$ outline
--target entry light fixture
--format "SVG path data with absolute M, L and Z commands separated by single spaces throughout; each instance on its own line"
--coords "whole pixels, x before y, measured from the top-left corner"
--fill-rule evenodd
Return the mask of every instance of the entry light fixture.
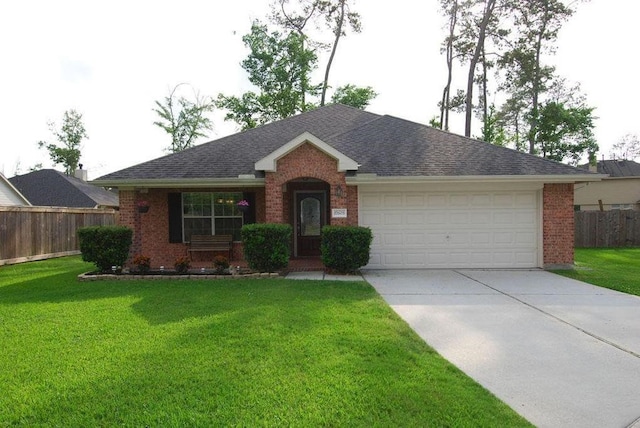
M 343 190 L 340 184 L 338 184 L 335 189 L 335 195 L 340 198 L 344 197 L 343 196 Z

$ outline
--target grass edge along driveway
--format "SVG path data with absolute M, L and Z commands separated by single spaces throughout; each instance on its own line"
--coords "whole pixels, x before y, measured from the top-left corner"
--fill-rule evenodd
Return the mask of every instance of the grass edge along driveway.
M 558 274 L 595 285 L 626 293 L 640 296 L 640 248 L 577 248 L 575 252 L 575 270 L 559 270 L 554 272 Z
M 0 425 L 83 426 L 201 426 L 205 425 L 286 426 L 529 426 L 527 421 L 429 348 L 384 302 L 371 286 L 363 282 L 297 281 L 278 279 L 194 281 L 115 281 L 77 282 L 76 275 L 91 268 L 76 257 L 0 267 L 0 386 Z

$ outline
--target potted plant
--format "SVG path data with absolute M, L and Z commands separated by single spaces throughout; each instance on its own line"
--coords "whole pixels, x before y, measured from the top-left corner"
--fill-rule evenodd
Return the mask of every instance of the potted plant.
M 137 270 L 142 274 L 145 274 L 149 272 L 150 268 L 150 258 L 146 256 L 142 255 L 136 255 L 133 260 L 133 264 L 137 266 Z
M 181 274 L 185 274 L 187 273 L 189 268 L 190 268 L 190 262 L 189 258 L 185 256 L 181 256 L 176 259 L 174 266 L 177 273 Z
M 224 274 L 225 270 L 229 268 L 230 265 L 228 260 L 225 256 L 219 255 L 214 258 L 214 259 L 213 263 L 215 271 L 218 275 Z
M 148 201 L 143 200 L 136 203 L 137 207 L 139 213 L 147 213 L 149 210 L 149 206 L 150 206 Z
M 249 203 L 247 200 L 243 199 L 244 200 L 239 201 L 236 205 L 240 212 L 245 213 L 247 213 L 249 210 Z

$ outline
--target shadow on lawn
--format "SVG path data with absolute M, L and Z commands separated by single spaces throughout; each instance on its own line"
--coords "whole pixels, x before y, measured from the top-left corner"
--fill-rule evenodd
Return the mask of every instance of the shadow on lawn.
M 177 322 L 192 318 L 199 318 L 229 312 L 239 312 L 247 314 L 259 307 L 278 305 L 295 305 L 298 300 L 310 300 L 323 304 L 330 300 L 342 298 L 357 300 L 370 297 L 374 291 L 369 285 L 363 282 L 333 284 L 329 281 L 318 282 L 276 279 L 182 280 L 129 280 L 79 282 L 76 277 L 82 271 L 61 273 L 52 270 L 32 279 L 25 279 L 17 283 L 13 277 L 9 285 L 0 275 L 0 304 L 91 302 L 97 303 L 101 300 L 129 297 L 135 300 L 130 306 L 137 313 L 143 317 L 152 325 Z M 348 297 L 342 295 L 349 288 Z
M 35 422 L 46 420 L 53 425 L 126 425 L 264 425 L 268 421 L 286 421 L 294 425 L 394 425 L 399 419 L 408 425 L 463 425 L 475 420 L 493 420 L 496 427 L 510 415 L 510 425 L 518 425 L 508 409 L 432 351 L 377 298 L 364 303 L 356 296 L 342 297 L 339 304 L 326 308 L 319 300 L 317 305 L 299 305 L 274 296 L 265 304 L 243 309 L 250 295 L 235 304 L 235 310 L 185 329 L 179 335 L 163 334 L 158 341 L 146 342 L 113 360 L 107 360 L 109 376 L 94 376 L 90 365 L 81 377 L 29 406 L 21 422 Z M 137 310 L 144 312 L 168 309 L 168 302 L 163 305 L 138 306 Z M 424 403 L 445 403 L 430 406 Z M 170 322 L 159 318 L 157 322 Z

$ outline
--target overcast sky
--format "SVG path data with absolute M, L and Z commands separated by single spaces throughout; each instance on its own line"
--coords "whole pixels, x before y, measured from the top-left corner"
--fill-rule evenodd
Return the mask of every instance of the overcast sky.
M 89 138 L 83 145 L 81 161 L 89 171 L 89 179 L 164 155 L 170 141 L 168 135 L 155 126 L 154 100 L 161 100 L 177 83 L 188 82 L 203 95 L 239 94 L 250 88 L 240 64 L 247 54 L 240 37 L 248 32 L 253 19 L 266 17 L 271 0 L 203 1 L 122 1 L 23 0 L 0 2 L 0 126 L 0 169 L 8 178 L 41 162 L 45 168 L 53 167 L 46 152 L 36 147 L 39 140 L 55 141 L 46 126 L 51 120 L 60 123 L 64 111 L 73 108 L 82 113 Z M 437 0 L 358 0 L 354 7 L 362 16 L 363 32 L 342 39 L 332 70 L 330 83 L 335 87 L 348 83 L 372 87 L 380 94 L 367 110 L 425 123 L 437 113 L 437 104 L 444 82 L 446 65 L 439 49 L 444 33 Z M 582 5 L 561 32 L 558 51 L 553 60 L 559 74 L 573 82 L 581 82 L 588 104 L 596 107 L 596 134 L 601 151 L 597 158 L 608 157 L 611 145 L 627 133 L 640 134 L 638 68 L 640 2 L 636 0 L 594 0 Z M 223 121 L 221 112 L 213 115 L 215 130 L 206 141 L 236 132 L 236 124 Z M 452 123 L 452 132 L 463 133 L 464 125 L 460 118 Z

